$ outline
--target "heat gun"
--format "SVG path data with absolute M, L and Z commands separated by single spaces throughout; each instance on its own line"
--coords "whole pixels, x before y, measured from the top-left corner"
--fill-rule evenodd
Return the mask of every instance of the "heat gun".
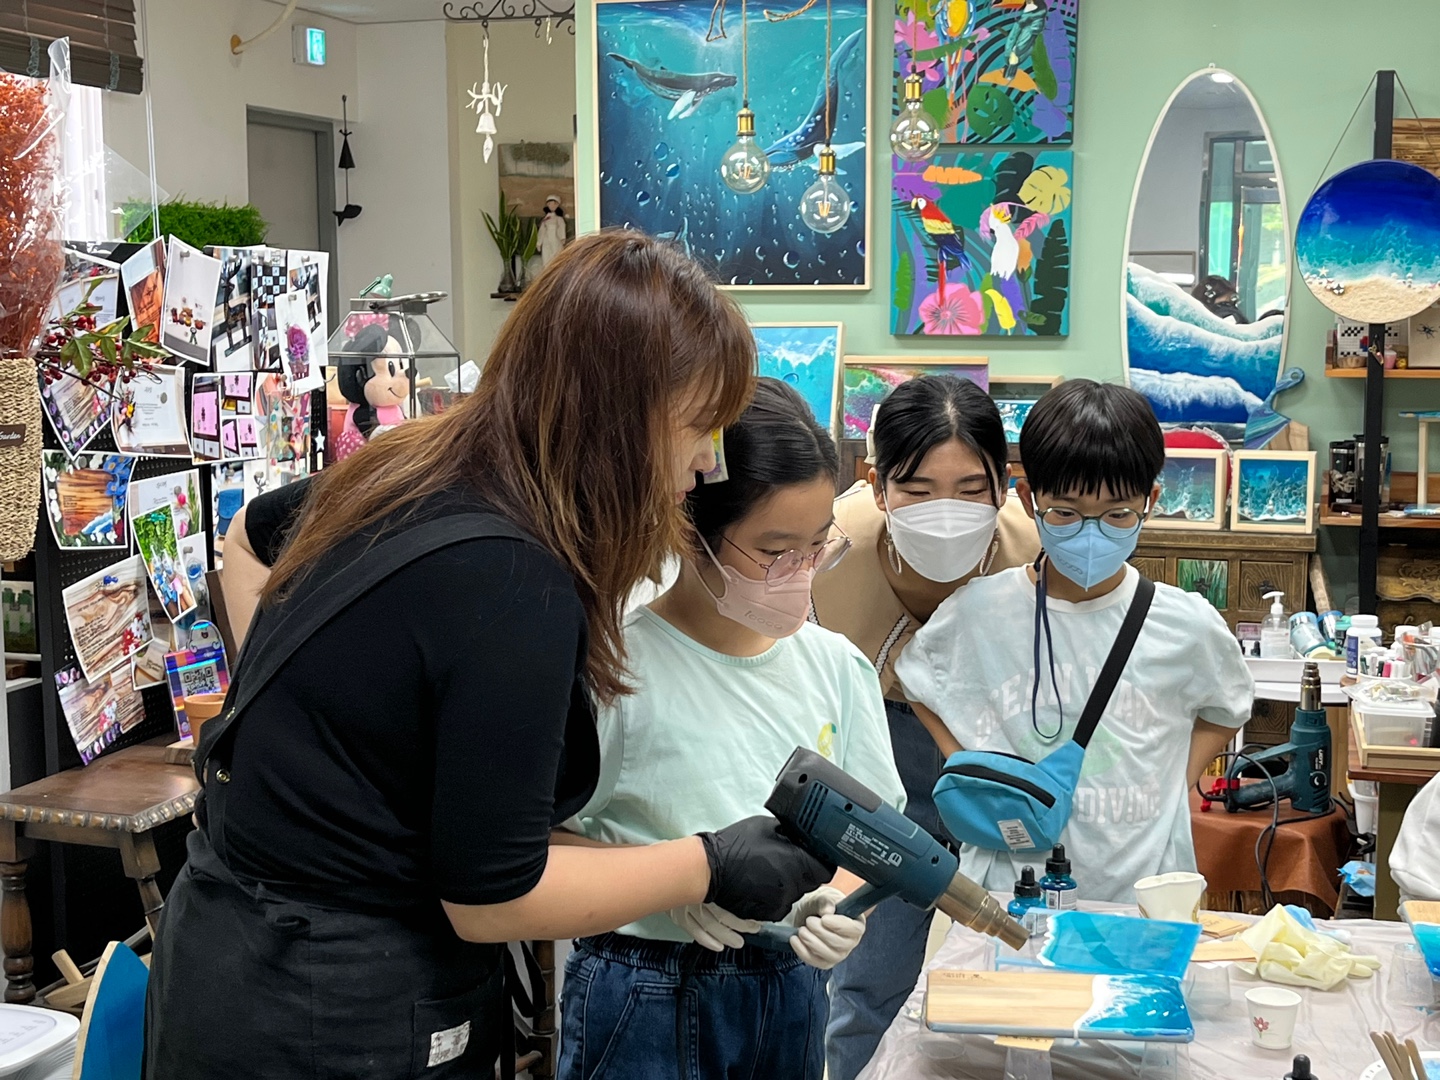
M 867 882 L 839 904 L 836 913 L 854 918 L 892 895 L 923 909 L 936 907 L 960 924 L 998 938 L 1017 950 L 1028 941 L 1028 933 L 986 890 L 958 872 L 958 859 L 929 833 L 884 802 L 856 780 L 812 750 L 797 748 L 781 771 L 766 806 L 792 841 L 818 858 L 844 868 Z M 760 934 L 747 937 L 752 944 L 781 948 L 796 931 L 791 927 L 767 923 Z
M 1224 799 L 1227 812 L 1234 812 L 1288 798 L 1295 811 L 1312 814 L 1327 814 L 1332 808 L 1331 789 L 1331 734 L 1322 700 L 1320 675 L 1316 663 L 1306 663 L 1303 669 L 1299 703 L 1287 742 L 1271 748 L 1235 758 L 1227 770 Z M 1264 768 L 1267 763 L 1289 759 L 1285 773 L 1272 777 L 1273 783 L 1264 780 L 1240 784 L 1240 773 L 1251 764 Z

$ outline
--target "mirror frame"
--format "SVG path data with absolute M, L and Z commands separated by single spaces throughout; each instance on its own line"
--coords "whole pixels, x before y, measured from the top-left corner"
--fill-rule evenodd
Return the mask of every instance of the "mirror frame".
M 1168 96 L 1160 111 L 1147 139 L 1132 190 L 1125 228 L 1119 294 L 1120 336 L 1122 371 L 1126 386 L 1130 385 L 1130 359 L 1126 302 L 1127 292 L 1127 278 L 1134 218 L 1141 187 L 1158 134 L 1176 99 L 1196 79 L 1210 76 L 1217 72 L 1229 74 L 1250 103 L 1271 151 L 1276 170 L 1276 182 L 1286 239 L 1285 304 L 1277 382 L 1286 370 L 1291 327 L 1293 280 L 1295 259 L 1293 230 L 1283 170 L 1273 133 L 1258 102 L 1246 83 L 1232 71 L 1213 64 L 1187 75 Z

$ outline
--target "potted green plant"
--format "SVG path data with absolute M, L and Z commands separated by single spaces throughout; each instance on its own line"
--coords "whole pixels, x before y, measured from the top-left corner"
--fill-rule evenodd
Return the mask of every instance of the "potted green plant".
M 487 229 L 502 259 L 502 276 L 497 291 L 502 294 L 512 294 L 520 292 L 524 285 L 525 266 L 535 256 L 538 242 L 538 226 L 536 222 L 523 220 L 515 211 L 516 205 L 508 203 L 502 189 L 500 193 L 498 218 L 482 210 Z

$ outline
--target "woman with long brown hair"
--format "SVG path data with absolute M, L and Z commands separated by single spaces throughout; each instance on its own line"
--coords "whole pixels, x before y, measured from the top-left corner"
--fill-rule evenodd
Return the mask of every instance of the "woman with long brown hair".
M 596 934 L 656 912 L 709 901 L 746 918 L 776 918 L 833 872 L 788 844 L 770 819 L 754 818 L 696 837 L 631 848 L 549 847 L 550 830 L 586 803 L 599 773 L 593 706 L 627 693 L 620 609 L 628 592 L 680 544 L 684 494 L 714 462 L 709 432 L 738 418 L 752 390 L 753 342 L 742 315 L 685 257 L 643 235 L 594 235 L 569 246 L 525 293 L 498 338 L 476 393 L 439 417 L 407 422 L 295 491 L 287 487 L 252 504 L 249 538 L 256 550 L 278 551 L 223 714 L 208 724 L 195 758 L 205 795 L 186 864 L 170 895 L 156 942 L 147 1007 L 148 1077 L 489 1077 L 511 1024 L 499 942 Z M 257 519 L 284 520 L 299 515 L 287 543 L 255 540 Z

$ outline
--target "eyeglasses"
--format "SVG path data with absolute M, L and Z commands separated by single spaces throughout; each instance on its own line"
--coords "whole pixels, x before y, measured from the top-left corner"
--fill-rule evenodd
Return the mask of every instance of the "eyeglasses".
M 1049 507 L 1045 509 L 1036 509 L 1036 514 L 1055 535 L 1063 538 L 1077 535 L 1087 521 L 1095 521 L 1103 535 L 1113 539 L 1121 539 L 1133 535 L 1141 526 L 1149 507 L 1148 499 L 1143 511 L 1137 511 L 1132 508 L 1117 508 L 1099 516 L 1086 516 L 1073 509 L 1062 507 Z
M 723 540 L 745 557 L 765 570 L 765 580 L 768 587 L 777 587 L 787 582 L 808 565 L 818 574 L 832 569 L 839 563 L 851 546 L 851 540 L 837 525 L 832 528 L 841 535 L 829 537 L 816 552 L 804 552 L 794 549 L 786 550 L 768 564 L 760 562 L 724 535 Z

